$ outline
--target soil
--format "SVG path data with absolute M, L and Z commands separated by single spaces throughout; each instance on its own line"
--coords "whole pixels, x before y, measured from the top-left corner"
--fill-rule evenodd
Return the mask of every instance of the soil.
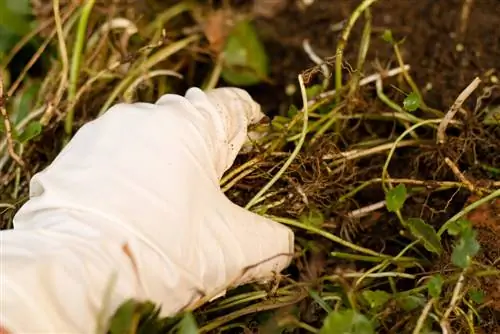
M 446 112 L 463 89 L 477 76 L 483 80 L 483 86 L 471 95 L 462 107 L 472 113 L 487 105 L 500 104 L 500 90 L 496 84 L 500 75 L 500 32 L 497 28 L 500 2 L 493 0 L 474 1 L 467 19 L 462 19 L 463 0 L 442 1 L 424 0 L 420 1 L 380 1 L 372 6 L 372 38 L 363 73 L 367 75 L 379 72 L 380 68 L 398 67 L 392 47 L 379 37 L 385 29 L 390 29 L 396 39 L 406 38 L 400 47 L 404 61 L 411 66 L 411 74 L 428 105 Z M 354 222 L 344 218 L 346 212 L 384 199 L 379 185 L 367 188 L 356 196 L 353 201 L 342 205 L 334 204 L 350 183 L 366 181 L 379 175 L 386 156 L 373 156 L 346 165 L 340 174 L 330 175 L 318 168 L 317 157 L 323 154 L 344 150 L 367 136 L 361 125 L 349 123 L 344 126 L 342 142 L 333 148 L 328 137 L 315 147 L 306 149 L 288 170 L 287 176 L 301 184 L 301 195 L 291 181 L 285 181 L 275 188 L 284 187 L 296 195 L 296 202 L 286 206 L 297 210 L 271 212 L 294 216 L 306 209 L 301 200 L 302 194 L 327 212 L 324 226 L 332 226 L 331 231 L 372 249 L 402 249 L 397 243 L 399 233 L 399 222 L 389 215 L 377 212 Z M 288 97 L 285 92 L 290 85 L 297 85 L 297 74 L 315 66 L 303 50 L 302 43 L 307 38 L 316 53 L 324 59 L 332 59 L 342 29 L 334 28 L 346 20 L 360 1 L 316 1 L 304 10 L 293 1 L 285 1 L 286 5 L 255 21 L 271 57 L 271 84 L 250 88 L 251 94 L 263 105 L 266 112 L 272 115 L 286 113 L 291 102 L 299 106 L 301 102 Z M 400 149 L 389 169 L 392 177 L 410 177 L 428 180 L 458 180 L 443 162 L 445 156 L 451 157 L 468 177 L 478 184 L 499 179 L 500 175 L 494 175 L 478 168 L 476 161 L 486 162 L 492 166 L 500 167 L 500 130 L 498 126 L 488 128 L 478 124 L 471 116 L 466 131 L 451 135 L 445 148 L 431 144 L 427 147 Z M 418 195 L 410 199 L 405 206 L 403 215 L 419 217 L 437 227 L 472 201 L 467 190 L 449 190 Z M 478 238 L 482 248 L 481 262 L 499 268 L 500 212 L 497 205 L 476 210 L 468 217 L 478 231 Z M 387 111 L 387 107 L 375 100 L 373 88 L 364 88 L 353 108 L 365 112 Z M 362 16 L 351 33 L 344 56 L 345 62 L 355 67 L 363 24 Z M 332 263 L 323 262 L 320 267 L 312 258 L 310 263 L 296 268 L 302 277 L 309 277 L 343 267 L 337 260 Z M 487 294 L 490 306 L 498 312 L 500 303 L 500 278 L 489 278 L 482 281 L 481 286 Z M 370 125 L 379 137 L 388 138 L 394 129 L 374 122 Z M 264 185 L 265 180 L 241 181 L 237 188 L 247 190 Z M 248 200 L 239 192 L 232 199 L 243 204 Z M 478 100 L 486 91 L 489 86 L 491 94 L 478 105 Z M 332 246 L 323 244 L 318 247 L 325 255 Z M 495 324 L 500 319 L 500 314 L 488 315 Z M 494 325 L 485 332 L 493 333 L 498 329 Z M 398 92 L 385 92 L 397 98 Z M 311 274 L 311 267 L 317 270 Z
M 397 63 L 391 46 L 376 35 L 382 34 L 385 29 L 390 29 L 397 40 L 406 38 L 401 47 L 403 58 L 411 67 L 411 73 L 419 88 L 431 84 L 433 89 L 424 92 L 424 99 L 429 105 L 442 110 L 448 109 L 462 90 L 477 76 L 500 75 L 500 34 L 497 27 L 500 4 L 497 0 L 482 0 L 474 1 L 466 25 L 466 31 L 462 34 L 461 11 L 463 0 L 438 1 L 429 0 L 417 1 L 377 1 L 372 7 L 372 37 L 364 72 L 367 75 L 377 72 L 376 62 L 380 62 L 382 66 L 397 67 Z M 256 22 L 260 34 L 264 40 L 271 56 L 272 63 L 271 72 L 279 96 L 283 95 L 286 85 L 297 83 L 297 74 L 315 65 L 307 56 L 302 47 L 303 40 L 308 39 L 313 49 L 320 57 L 327 58 L 335 56 L 335 48 L 340 37 L 340 29 L 333 27 L 345 22 L 359 3 L 359 0 L 337 1 L 316 0 L 310 7 L 301 10 L 295 1 L 288 0 L 284 10 L 275 14 L 273 18 L 258 18 Z M 356 24 L 350 36 L 344 56 L 345 60 L 354 66 L 358 52 L 358 47 L 363 26 L 362 16 Z M 269 93 L 269 87 L 259 87 L 256 96 L 272 110 L 286 107 L 288 101 L 278 101 L 270 98 L 277 96 Z
M 396 39 L 406 39 L 400 46 L 404 61 L 411 66 L 411 74 L 418 87 L 426 87 L 431 89 L 422 89 L 423 97 L 428 105 L 446 112 L 463 89 L 477 76 L 483 80 L 485 87 L 493 87 L 491 96 L 482 100 L 482 106 L 500 104 L 500 88 L 494 85 L 500 73 L 500 32 L 496 27 L 500 10 L 500 3 L 495 0 L 474 1 L 467 20 L 461 20 L 463 0 L 443 1 L 425 0 L 420 1 L 379 1 L 372 6 L 372 37 L 363 74 L 367 75 L 378 72 L 380 68 L 397 67 L 397 62 L 391 46 L 379 37 L 385 29 L 390 29 Z M 342 31 L 331 27 L 346 21 L 360 1 L 335 1 L 317 0 L 310 6 L 304 9 L 294 1 L 285 1 L 286 5 L 276 10 L 271 17 L 257 17 L 256 25 L 271 57 L 271 75 L 273 84 L 249 88 L 252 94 L 264 106 L 264 110 L 270 114 L 285 113 L 291 102 L 301 105 L 300 101 L 291 101 L 284 93 L 288 85 L 296 85 L 298 73 L 315 66 L 303 50 L 302 43 L 306 38 L 321 58 L 330 58 L 335 55 L 335 47 Z M 493 166 L 500 166 L 500 129 L 496 127 L 486 129 L 470 124 L 470 131 L 450 138 L 445 149 L 431 145 L 427 148 L 401 150 L 391 171 L 393 177 L 417 177 L 429 180 L 440 178 L 457 179 L 454 175 L 443 166 L 442 155 L 454 156 L 459 161 L 461 170 L 477 181 L 491 180 L 492 175 L 478 169 L 473 162 L 486 160 Z M 467 203 L 467 191 L 446 191 L 426 198 L 413 198 L 414 204 L 420 207 L 424 203 L 435 202 L 435 209 L 428 213 L 432 220 L 439 221 L 458 211 Z M 385 161 L 385 157 L 371 157 L 350 167 L 350 182 L 379 174 L 377 167 Z M 360 18 L 352 31 L 344 56 L 347 63 L 355 64 L 364 20 Z M 362 97 L 364 101 L 357 106 L 369 111 L 387 110 L 387 107 L 372 99 L 373 91 L 367 88 Z M 344 129 L 346 145 L 354 144 L 365 135 L 357 128 L 352 131 Z M 381 194 L 369 188 L 360 199 L 360 205 L 380 198 Z M 471 110 L 477 107 L 477 98 L 485 92 L 478 89 L 462 106 Z M 467 146 L 467 141 L 476 131 L 485 136 L 485 142 L 474 146 Z M 377 135 L 388 137 L 392 129 L 379 127 Z M 303 159 L 311 159 L 315 154 L 310 150 Z M 453 195 L 453 204 L 450 208 L 448 201 Z M 321 183 L 316 177 L 315 184 L 320 187 Z M 313 188 L 309 193 L 314 194 L 319 189 Z M 366 173 L 360 176 L 361 169 Z

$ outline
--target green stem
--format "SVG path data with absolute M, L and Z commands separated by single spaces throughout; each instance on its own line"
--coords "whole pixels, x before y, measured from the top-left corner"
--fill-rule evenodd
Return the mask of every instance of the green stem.
M 84 42 L 86 35 L 89 16 L 92 10 L 95 0 L 89 0 L 84 6 L 80 18 L 77 30 L 76 40 L 74 45 L 71 63 L 68 92 L 68 100 L 70 103 L 70 108 L 67 113 L 64 126 L 66 135 L 71 137 L 74 115 L 74 104 L 72 104 L 74 97 L 75 99 L 77 88 L 77 84 L 80 71 L 80 66 L 83 52 Z
M 313 136 L 310 141 L 311 145 L 317 141 L 337 120 L 337 116 L 339 112 L 345 105 L 344 103 L 341 103 L 332 110 L 329 114 L 329 118 L 327 122 L 323 124 L 319 130 Z
M 412 91 L 416 93 L 419 99 L 421 105 L 421 109 L 428 112 L 432 113 L 438 117 L 442 117 L 444 115 L 441 111 L 428 107 L 423 99 L 422 95 L 420 91 L 408 72 L 404 67 L 405 65 L 397 43 L 394 43 L 393 46 L 395 53 L 397 59 L 399 64 L 403 71 L 402 72 L 403 76 L 410 87 L 411 87 Z
M 378 0 L 365 0 L 357 7 L 349 18 L 343 31 L 336 50 L 335 75 L 335 87 L 337 92 L 340 92 L 342 88 L 342 69 L 343 53 L 345 48 L 351 31 L 355 23 L 363 11 L 364 11 L 375 2 Z M 340 102 L 340 94 L 337 97 L 337 102 Z
M 500 197 L 500 189 L 497 189 L 497 190 L 469 205 L 456 214 L 451 218 L 445 222 L 439 230 L 438 232 L 438 236 L 441 236 L 447 229 L 449 225 L 461 218 L 468 213 L 476 209 L 480 206 L 496 198 L 496 197 Z
M 401 107 L 396 103 L 389 98 L 383 91 L 382 83 L 381 79 L 380 79 L 376 81 L 376 87 L 377 95 L 382 102 L 383 102 L 392 109 L 399 113 L 404 114 L 408 120 L 415 123 L 422 122 L 423 120 L 407 112 Z
M 354 254 L 339 252 L 335 251 L 330 254 L 331 256 L 344 259 L 348 259 L 356 261 L 375 262 L 381 262 L 387 260 L 386 258 L 378 256 L 374 256 L 362 255 Z M 417 260 L 413 258 L 406 258 L 406 257 L 402 259 L 394 259 L 393 263 L 394 262 L 400 261 L 401 262 L 414 262 Z
M 387 171 L 390 161 L 394 153 L 398 143 L 403 140 L 405 136 L 419 127 L 429 124 L 437 123 L 441 123 L 441 119 L 430 119 L 432 120 L 428 120 L 422 121 L 412 126 L 401 134 L 398 138 L 397 138 L 388 154 L 388 156 L 382 170 L 382 185 L 384 189 L 385 193 L 388 190 L 385 185 L 387 177 L 388 172 Z
M 363 183 L 346 194 L 340 197 L 337 201 L 339 203 L 343 202 L 349 198 L 354 196 L 355 195 L 360 191 L 369 186 L 375 183 L 377 183 L 377 180 L 370 180 Z
M 356 245 L 345 240 L 330 233 L 310 225 L 304 224 L 294 220 L 286 218 L 268 215 L 265 215 L 269 218 L 277 222 L 288 225 L 296 227 L 322 236 L 334 242 L 358 252 L 366 254 L 372 256 L 387 259 L 391 261 L 392 257 L 387 255 L 381 254 L 375 251 Z
M 101 108 L 99 116 L 105 113 L 111 106 L 115 100 L 135 79 L 140 73 L 149 71 L 153 66 L 186 47 L 193 42 L 199 39 L 200 35 L 193 35 L 175 42 L 161 49 L 154 54 L 143 63 L 134 68 L 117 86 L 111 93 Z
M 360 45 L 358 55 L 357 68 L 353 76 L 352 81 L 350 85 L 348 96 L 352 97 L 358 88 L 360 80 L 370 43 L 372 29 L 371 28 L 371 24 L 372 18 L 371 13 L 369 8 L 367 8 L 364 13 L 366 22 L 363 31 Z
M 302 134 L 295 148 L 290 156 L 275 176 L 253 197 L 244 208 L 250 209 L 259 199 L 262 196 L 275 184 L 284 173 L 296 157 L 301 149 L 304 143 L 307 132 L 308 126 L 308 113 L 309 111 L 307 98 L 306 91 L 302 75 L 298 75 L 299 83 L 301 89 L 303 104 L 303 119 Z
M 224 63 L 222 54 L 221 56 L 217 57 L 217 60 L 211 73 L 202 88 L 204 91 L 212 89 L 216 87 L 220 77 L 223 67 Z

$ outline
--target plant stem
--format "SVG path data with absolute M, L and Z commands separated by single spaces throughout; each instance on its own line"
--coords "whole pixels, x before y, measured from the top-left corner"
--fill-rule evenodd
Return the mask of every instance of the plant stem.
M 429 312 L 431 308 L 435 301 L 433 298 L 428 301 L 423 310 L 412 333 L 413 334 L 419 334 L 421 331 L 427 318 Z
M 367 53 L 370 45 L 371 33 L 372 32 L 371 25 L 372 16 L 369 8 L 367 8 L 364 13 L 366 22 L 363 31 L 359 48 L 357 66 L 356 70 L 351 81 L 348 96 L 352 97 L 358 88 L 359 86 L 359 80 L 360 80 L 366 58 Z
M 430 119 L 432 120 L 428 120 L 422 121 L 412 126 L 401 134 L 396 140 L 393 144 L 393 145 L 389 153 L 385 163 L 383 167 L 382 174 L 382 185 L 386 193 L 388 189 L 385 186 L 388 174 L 387 170 L 391 159 L 394 153 L 398 143 L 403 140 L 405 136 L 419 127 L 423 126 L 424 125 L 436 123 L 440 123 L 442 121 L 439 119 Z
M 384 258 L 390 260 L 393 258 L 387 255 L 381 254 L 375 251 L 356 245 L 345 240 L 330 233 L 310 225 L 304 224 L 299 222 L 292 219 L 274 216 L 266 215 L 269 218 L 277 222 L 296 227 L 303 229 L 310 232 L 315 233 L 324 237 L 334 242 L 351 249 L 361 253 L 380 258 Z
M 355 23 L 363 11 L 364 11 L 370 6 L 378 0 L 363 0 L 359 6 L 357 7 L 349 18 L 343 31 L 336 49 L 335 74 L 335 87 L 337 92 L 340 92 L 342 88 L 342 69 L 343 53 L 345 48 L 351 31 Z M 337 102 L 340 102 L 340 94 L 337 97 Z
M 298 78 L 301 91 L 302 95 L 303 105 L 303 117 L 302 132 L 298 142 L 295 148 L 290 156 L 274 177 L 249 201 L 245 207 L 246 209 L 250 209 L 259 199 L 262 196 L 275 184 L 284 173 L 296 157 L 301 149 L 304 143 L 307 132 L 308 126 L 308 113 L 309 111 L 307 98 L 306 91 L 302 75 L 299 75 Z
M 70 103 L 70 107 L 67 112 L 64 127 L 67 138 L 71 136 L 74 116 L 74 104 L 72 103 L 76 95 L 78 79 L 80 71 L 80 67 L 84 46 L 84 41 L 86 37 L 88 19 L 93 7 L 95 0 L 89 0 L 84 6 L 80 18 L 77 30 L 76 40 L 74 45 L 69 76 L 68 96 L 68 100 Z
M 456 214 L 451 218 L 445 222 L 439 230 L 438 232 L 438 236 L 441 236 L 447 229 L 449 225 L 466 215 L 468 213 L 472 211 L 482 205 L 496 198 L 496 197 L 500 197 L 500 189 L 497 189 L 497 190 L 469 205 Z

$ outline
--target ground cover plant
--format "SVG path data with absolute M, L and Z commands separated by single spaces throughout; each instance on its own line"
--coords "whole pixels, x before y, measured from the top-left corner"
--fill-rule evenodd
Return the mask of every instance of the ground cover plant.
M 127 301 L 113 318 L 103 322 L 103 333 L 130 333 L 500 333 L 500 33 L 498 26 L 500 3 L 494 0 L 412 1 L 376 0 L 134 1 L 0 0 L 0 109 L 2 116 L 0 145 L 1 227 L 10 228 L 13 215 L 27 199 L 29 177 L 49 164 L 76 130 L 117 102 L 153 101 L 165 93 L 183 93 L 188 86 L 212 87 L 229 85 L 246 88 L 261 105 L 271 121 L 252 129 L 252 141 L 220 183 L 229 198 L 240 205 L 292 227 L 296 233 L 294 263 L 271 283 L 248 285 L 231 290 L 226 297 L 208 303 L 209 296 L 172 319 L 159 319 L 157 305 Z

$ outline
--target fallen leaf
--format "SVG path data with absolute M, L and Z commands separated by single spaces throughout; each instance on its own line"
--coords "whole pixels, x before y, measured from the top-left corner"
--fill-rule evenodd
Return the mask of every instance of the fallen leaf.
M 229 34 L 223 51 L 224 61 L 224 66 L 221 75 L 224 80 L 231 85 L 242 86 L 248 86 L 256 84 L 266 79 L 269 71 L 269 60 L 264 47 L 252 23 L 247 20 L 241 20 L 232 28 Z
M 266 18 L 272 18 L 278 14 L 286 8 L 286 6 L 289 2 L 289 0 L 255 0 L 253 7 L 253 12 L 256 16 L 260 16 Z
M 228 34 L 229 28 L 231 24 L 230 20 L 231 14 L 230 10 L 225 9 L 221 9 L 212 12 L 208 14 L 203 23 L 202 28 L 206 38 L 209 43 L 209 48 L 213 53 L 219 54 L 223 50 Z

